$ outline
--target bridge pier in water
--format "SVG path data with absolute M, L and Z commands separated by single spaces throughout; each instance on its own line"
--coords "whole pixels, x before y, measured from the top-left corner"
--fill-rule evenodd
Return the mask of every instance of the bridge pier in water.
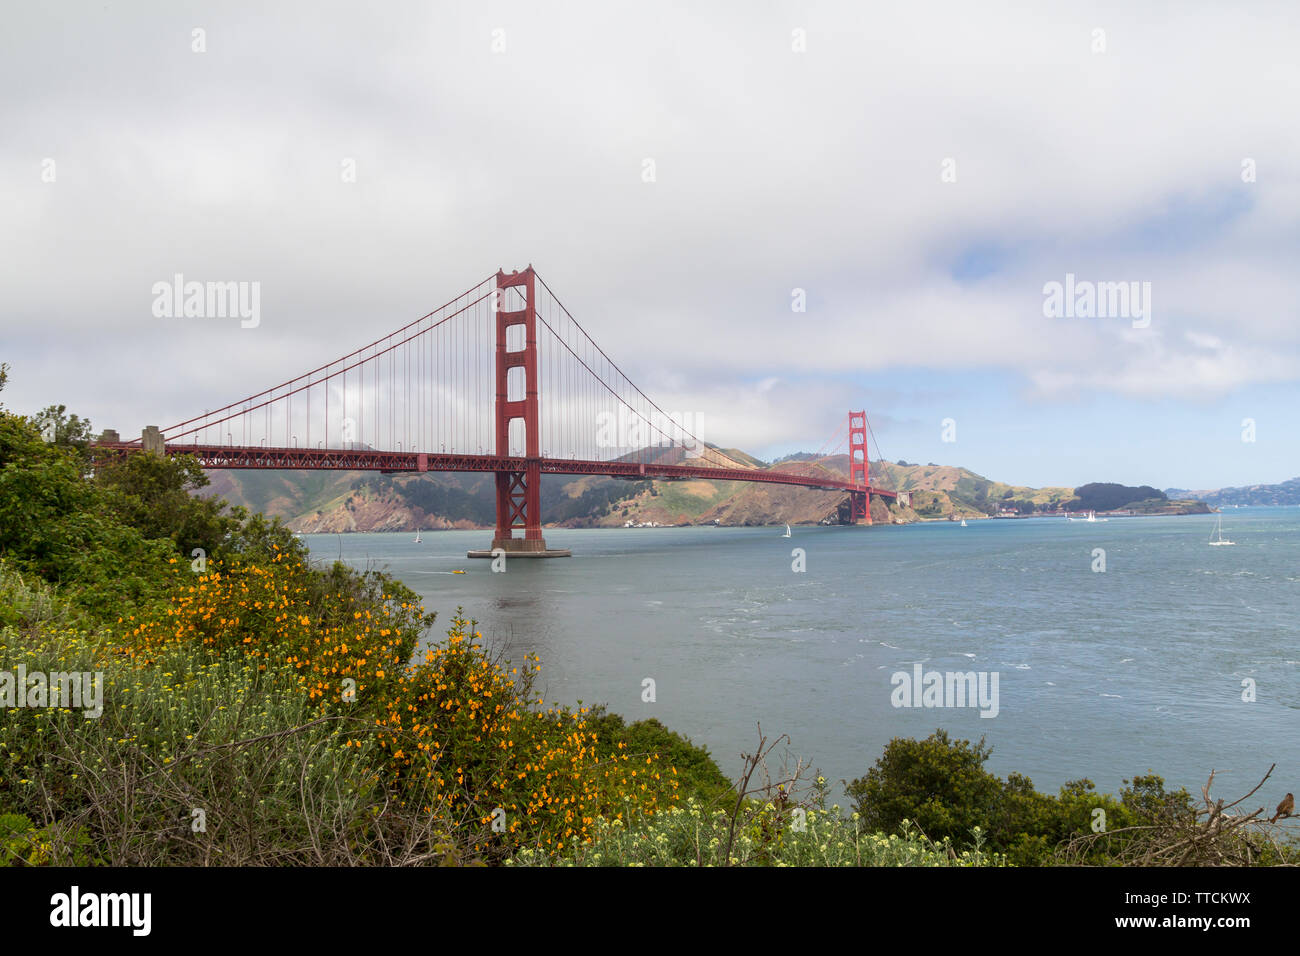
M 472 550 L 467 553 L 468 558 L 490 558 L 503 551 L 508 557 L 550 558 L 572 556 L 568 549 L 547 549 L 540 523 L 539 379 L 536 325 L 535 272 L 530 264 L 523 272 L 497 273 L 495 300 L 496 352 L 495 361 L 496 395 L 494 406 L 497 457 L 510 458 L 509 433 L 511 421 L 523 420 L 525 433 L 525 471 L 496 471 L 496 529 L 490 550 Z M 524 368 L 525 392 L 523 399 L 509 401 L 508 380 L 510 369 Z M 507 347 L 508 329 L 523 325 L 525 332 L 525 348 L 510 351 Z M 506 292 L 514 288 L 526 301 L 523 309 L 507 311 L 503 308 Z M 515 528 L 523 529 L 523 538 L 514 537 Z

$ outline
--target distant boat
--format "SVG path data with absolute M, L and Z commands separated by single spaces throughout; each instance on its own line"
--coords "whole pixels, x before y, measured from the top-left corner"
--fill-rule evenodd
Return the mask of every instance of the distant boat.
M 417 533 L 413 543 L 419 544 L 422 543 L 421 534 L 420 530 L 417 528 Z
M 1086 518 L 1078 518 L 1070 517 L 1069 521 L 1077 521 L 1089 523 L 1106 522 L 1109 519 L 1103 518 L 1097 519 L 1095 512 L 1090 510 L 1088 513 Z
M 1235 545 L 1234 541 L 1223 539 L 1221 529 L 1221 523 L 1222 515 L 1219 513 L 1215 531 L 1216 537 L 1211 539 L 1208 543 L 1212 546 L 1226 546 Z
M 966 520 L 963 518 L 961 521 L 960 526 L 962 527 L 966 527 L 968 526 Z
M 785 527 L 785 532 L 783 536 L 785 538 L 789 538 L 792 536 L 791 531 L 791 526 L 787 523 Z

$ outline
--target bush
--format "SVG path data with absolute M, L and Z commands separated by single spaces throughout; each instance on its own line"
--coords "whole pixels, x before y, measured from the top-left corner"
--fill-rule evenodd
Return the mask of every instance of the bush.
M 684 806 L 674 807 L 648 818 L 627 823 L 619 819 L 597 821 L 591 842 L 577 847 L 571 856 L 554 860 L 529 849 L 521 850 L 512 861 L 515 865 L 532 866 L 901 866 L 996 866 L 1005 862 L 979 845 L 958 855 L 947 842 L 937 843 L 910 829 L 899 835 L 874 834 L 857 815 L 846 820 L 835 806 L 828 811 L 814 808 L 781 811 L 772 803 L 763 804 L 753 822 L 739 830 L 727 856 L 731 816 L 727 810 L 712 810 L 691 798 Z
M 992 750 L 981 741 L 973 746 L 969 741 L 951 741 L 946 731 L 938 730 L 931 737 L 921 740 L 894 738 L 866 776 L 846 784 L 846 793 L 856 801 L 856 809 L 870 830 L 897 833 L 905 820 L 911 821 L 932 839 L 942 840 L 946 838 L 964 845 L 975 827 L 988 828 L 1002 807 L 1002 782 L 982 768 Z
M 712 806 L 736 800 L 731 781 L 723 774 L 707 749 L 676 733 L 654 718 L 636 721 L 628 725 L 622 716 L 607 712 L 603 705 L 592 709 L 587 725 L 597 734 L 599 755 L 604 759 L 616 756 L 620 749 L 633 755 L 659 754 L 674 769 L 681 793 L 700 799 L 705 805 Z
M 383 697 L 379 742 L 389 753 L 403 788 L 428 787 L 429 811 L 460 824 L 473 838 L 472 850 L 499 860 L 525 844 L 547 853 L 567 851 L 588 837 L 601 814 L 617 817 L 649 814 L 677 800 L 677 772 L 659 752 L 634 753 L 625 741 L 608 741 L 604 748 L 587 709 L 545 708 L 532 689 L 541 664 L 531 655 L 517 667 L 492 658 L 480 642 L 482 636 L 458 610 L 446 639 L 429 648 L 420 664 L 407 668 Z
M 1095 793 L 1094 783 L 1085 779 L 1068 782 L 1056 797 L 1036 792 L 1029 777 L 1012 773 L 1004 781 L 982 768 L 992 751 L 983 741 L 954 740 L 942 729 L 922 741 L 896 737 L 865 776 L 846 786 L 868 828 L 897 833 L 912 823 L 933 839 L 950 840 L 957 846 L 971 846 L 973 830 L 980 828 L 992 850 L 1005 854 L 1013 865 L 1039 865 L 1063 862 L 1062 850 L 1070 843 L 1070 862 L 1114 865 L 1143 828 L 1164 820 L 1189 820 L 1194 813 L 1187 790 L 1166 791 L 1160 776 L 1138 776 L 1117 797 Z

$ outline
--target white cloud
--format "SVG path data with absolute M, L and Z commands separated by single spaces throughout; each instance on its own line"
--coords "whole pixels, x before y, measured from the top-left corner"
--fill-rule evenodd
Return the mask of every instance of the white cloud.
M 665 408 L 736 404 L 726 443 L 764 445 L 798 434 L 852 397 L 785 384 L 801 377 L 917 366 L 1006 369 L 1048 396 L 1093 389 L 1129 396 L 1197 397 L 1300 375 L 1296 220 L 1300 205 L 1300 147 L 1283 118 L 1296 113 L 1298 10 L 1184 6 L 1177 17 L 1125 4 L 871 6 L 816 4 L 791 10 L 668 4 L 650 10 L 597 4 L 389 5 L 379 12 L 321 3 L 195 12 L 161 3 L 128 11 L 16 9 L 6 12 L 0 47 L 2 186 L 9 235 L 0 264 L 5 338 L 14 368 L 9 405 L 64 401 L 126 431 L 225 404 L 399 326 L 495 270 L 533 262 L 601 345 Z M 151 283 L 178 271 L 197 278 L 261 280 L 264 323 L 256 332 L 161 325 L 148 316 Z M 1044 320 L 1040 288 L 1069 271 L 1090 279 L 1151 281 L 1155 290 L 1154 334 L 1133 338 L 1120 320 Z M 991 246 L 998 271 L 985 280 L 955 280 L 948 269 L 969 248 Z M 209 52 L 190 53 L 188 31 L 202 20 Z M 1196 212 L 1226 203 L 1238 213 L 1217 225 Z M 39 182 L 41 158 L 57 159 L 58 182 Z M 790 52 L 792 27 L 808 29 L 808 52 Z M 356 158 L 357 183 L 339 182 L 342 158 Z M 790 312 L 792 288 L 808 290 L 808 312 Z M 1258 181 L 1240 182 L 1242 158 L 1257 161 Z M 1107 53 L 1089 50 L 1095 26 L 1106 29 Z M 491 53 L 492 29 L 506 30 L 507 52 Z M 955 159 L 957 182 L 940 182 L 941 161 Z M 643 158 L 656 160 L 657 182 L 641 182 Z M 710 397 L 693 389 L 703 373 L 721 392 Z

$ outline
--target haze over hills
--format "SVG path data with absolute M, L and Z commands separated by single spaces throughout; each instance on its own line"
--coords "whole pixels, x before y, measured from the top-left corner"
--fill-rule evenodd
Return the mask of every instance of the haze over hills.
M 1216 507 L 1229 506 L 1259 506 L 1300 505 L 1300 476 L 1275 484 L 1262 484 L 1206 490 L 1167 489 L 1169 497 L 1194 497 Z
M 294 530 L 306 533 L 490 528 L 495 518 L 494 476 L 486 473 L 379 474 L 364 472 L 335 472 L 228 470 L 208 472 L 211 483 L 204 493 L 281 518 Z M 847 496 L 844 492 L 740 481 L 668 480 L 628 480 L 599 476 L 542 476 L 542 523 L 562 527 L 609 527 L 689 524 L 760 525 L 838 523 L 847 519 Z M 1014 513 L 1024 515 L 1070 509 L 1125 507 L 1148 513 L 1180 513 L 1206 510 L 1200 503 L 1167 500 L 1156 489 L 1092 484 L 1076 489 L 1064 487 L 1031 488 L 993 481 L 959 466 L 874 461 L 870 466 L 872 484 L 909 493 L 911 503 L 889 504 L 880 497 L 872 500 L 872 521 L 882 523 Z M 848 475 L 848 455 L 821 458 L 796 454 L 768 465 L 738 450 L 726 449 L 725 454 L 746 465 L 840 478 Z

